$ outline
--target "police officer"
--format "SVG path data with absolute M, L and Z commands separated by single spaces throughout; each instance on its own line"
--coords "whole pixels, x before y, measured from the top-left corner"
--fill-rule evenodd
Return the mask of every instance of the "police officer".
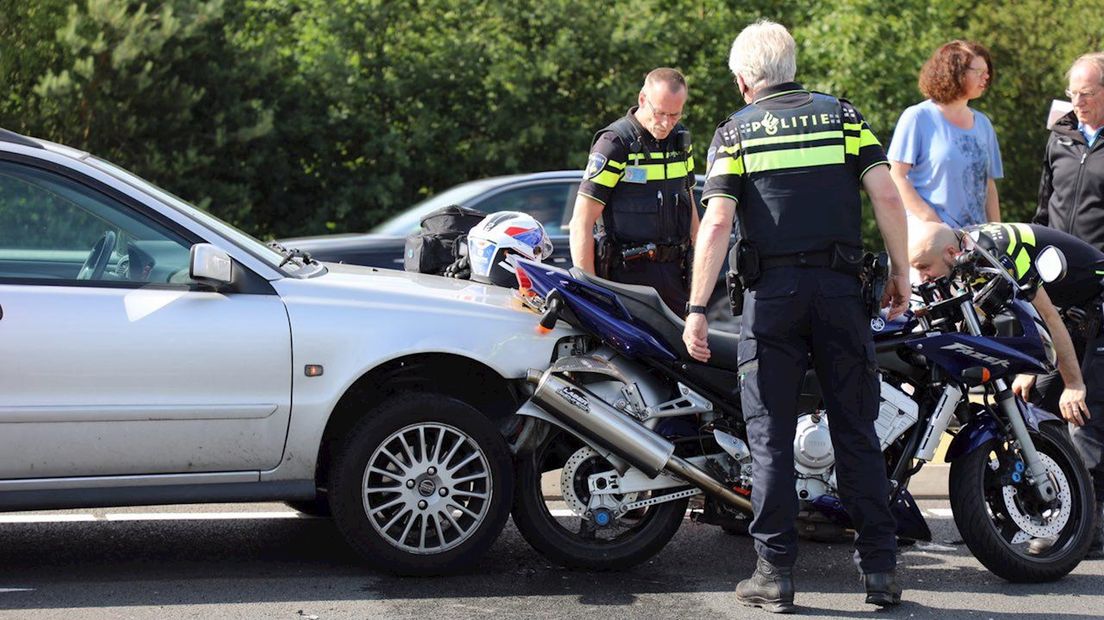
M 755 470 L 752 497 L 755 515 L 749 527 L 759 558 L 754 575 L 738 584 L 735 595 L 742 603 L 780 612 L 794 611 L 792 569 L 796 559 L 797 535 L 794 520 L 798 512 L 793 463 L 797 396 L 811 356 L 826 402 L 841 497 L 856 529 L 856 562 L 864 578 L 867 602 L 881 606 L 898 604 L 901 592 L 895 578 L 895 523 L 889 507 L 889 486 L 874 424 L 880 404 L 868 309 L 862 304 L 858 265 L 861 261 L 861 186 L 868 192 L 892 265 L 882 305 L 892 302 L 891 318 L 905 310 L 908 292 L 905 211 L 890 176 L 885 153 L 858 111 L 846 101 L 807 90 L 793 81 L 796 70 L 795 41 L 782 25 L 762 20 L 745 28 L 732 43 L 729 65 L 747 105 L 718 126 L 709 151 L 704 199 L 708 206 L 696 244 L 690 307 L 683 338 L 691 357 L 704 362 L 710 359 L 704 305 L 718 273 L 737 207 L 744 240 L 731 258 L 747 288 L 738 356 L 743 410 Z
M 688 93 L 685 77 L 675 69 L 659 68 L 648 73 L 638 97 L 638 104 L 624 116 L 596 134 L 583 181 L 578 192 L 570 225 L 571 252 L 574 265 L 584 271 L 623 283 L 651 286 L 657 290 L 667 305 L 680 316 L 684 316 L 687 299 L 688 254 L 699 223 L 697 211 L 693 204 L 693 161 L 688 133 L 679 122 Z M 601 216 L 602 224 L 596 236 L 594 230 Z
M 1034 260 L 1040 250 L 1052 245 L 1062 251 L 1067 263 L 1067 274 L 1060 280 L 1046 284 L 1038 290 L 1032 302 L 1047 325 L 1054 343 L 1058 361 L 1056 371 L 1037 379 L 1034 375 L 1020 375 L 1013 383 L 1013 391 L 1046 410 L 1061 414 L 1071 425 L 1071 435 L 1093 478 L 1096 501 L 1093 537 L 1087 558 L 1104 559 L 1104 421 L 1104 341 L 1100 340 L 1102 299 L 1104 295 L 1104 253 L 1074 236 L 1042 225 L 1015 223 L 991 223 L 964 228 L 963 232 L 974 236 L 980 245 L 1007 261 L 1015 277 L 1022 285 L 1036 276 Z M 955 232 L 943 224 L 921 223 L 910 229 L 910 262 L 925 281 L 948 275 L 961 249 Z M 1048 539 L 1034 539 L 1028 547 L 1028 553 L 1043 554 L 1053 541 Z

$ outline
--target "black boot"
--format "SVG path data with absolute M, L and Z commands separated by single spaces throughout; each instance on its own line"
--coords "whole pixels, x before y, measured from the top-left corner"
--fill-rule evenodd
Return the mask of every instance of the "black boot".
M 898 605 L 901 600 L 902 589 L 896 582 L 894 570 L 884 572 L 863 574 L 863 580 L 866 591 L 866 603 L 884 607 Z
M 793 613 L 796 609 L 793 603 L 794 597 L 794 587 L 792 573 L 792 568 L 784 568 L 775 566 L 762 558 L 758 558 L 756 569 L 750 578 L 743 580 L 736 586 L 736 599 L 745 605 L 759 607 L 773 613 Z
M 1095 505 L 1095 522 L 1092 540 L 1086 558 L 1091 560 L 1104 559 L 1104 500 L 1098 500 Z

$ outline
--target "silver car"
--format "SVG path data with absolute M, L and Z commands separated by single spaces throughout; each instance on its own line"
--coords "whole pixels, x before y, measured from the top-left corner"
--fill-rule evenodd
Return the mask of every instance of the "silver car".
M 148 504 L 283 500 L 330 511 L 349 542 L 375 565 L 399 573 L 443 573 L 467 565 L 497 538 L 511 503 L 512 465 L 500 428 L 517 408 L 526 369 L 547 365 L 565 329 L 541 336 L 510 290 L 464 281 L 355 266 L 325 265 L 262 243 L 118 167 L 81 151 L 0 130 L 0 356 L 5 362 L 0 387 L 0 511 Z

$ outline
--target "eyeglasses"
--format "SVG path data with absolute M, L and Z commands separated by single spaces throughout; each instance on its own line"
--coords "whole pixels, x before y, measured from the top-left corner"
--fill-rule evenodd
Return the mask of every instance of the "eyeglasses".
M 683 115 L 681 112 L 677 113 L 667 113 L 658 111 L 646 96 L 645 98 L 644 97 L 645 102 L 652 111 L 653 116 L 660 120 L 668 120 L 672 122 L 677 122 Z
M 976 75 L 980 76 L 988 73 L 988 67 L 977 68 L 973 67 L 967 67 L 966 71 L 972 72 Z
M 1065 94 L 1071 101 L 1078 97 L 1083 98 L 1093 98 L 1098 94 L 1099 90 L 1091 90 L 1073 91 L 1066 89 Z

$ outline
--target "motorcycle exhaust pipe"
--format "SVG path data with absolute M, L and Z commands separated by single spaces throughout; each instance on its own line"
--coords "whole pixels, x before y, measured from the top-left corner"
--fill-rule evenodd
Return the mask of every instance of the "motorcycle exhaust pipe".
M 675 448 L 673 444 L 613 407 L 581 386 L 557 374 L 550 369 L 543 372 L 530 370 L 526 379 L 537 386 L 531 400 L 573 432 L 616 455 L 653 478 L 665 471 L 699 488 L 705 492 L 748 514 L 753 513 L 750 499 L 736 493 L 701 469 L 674 454 Z

